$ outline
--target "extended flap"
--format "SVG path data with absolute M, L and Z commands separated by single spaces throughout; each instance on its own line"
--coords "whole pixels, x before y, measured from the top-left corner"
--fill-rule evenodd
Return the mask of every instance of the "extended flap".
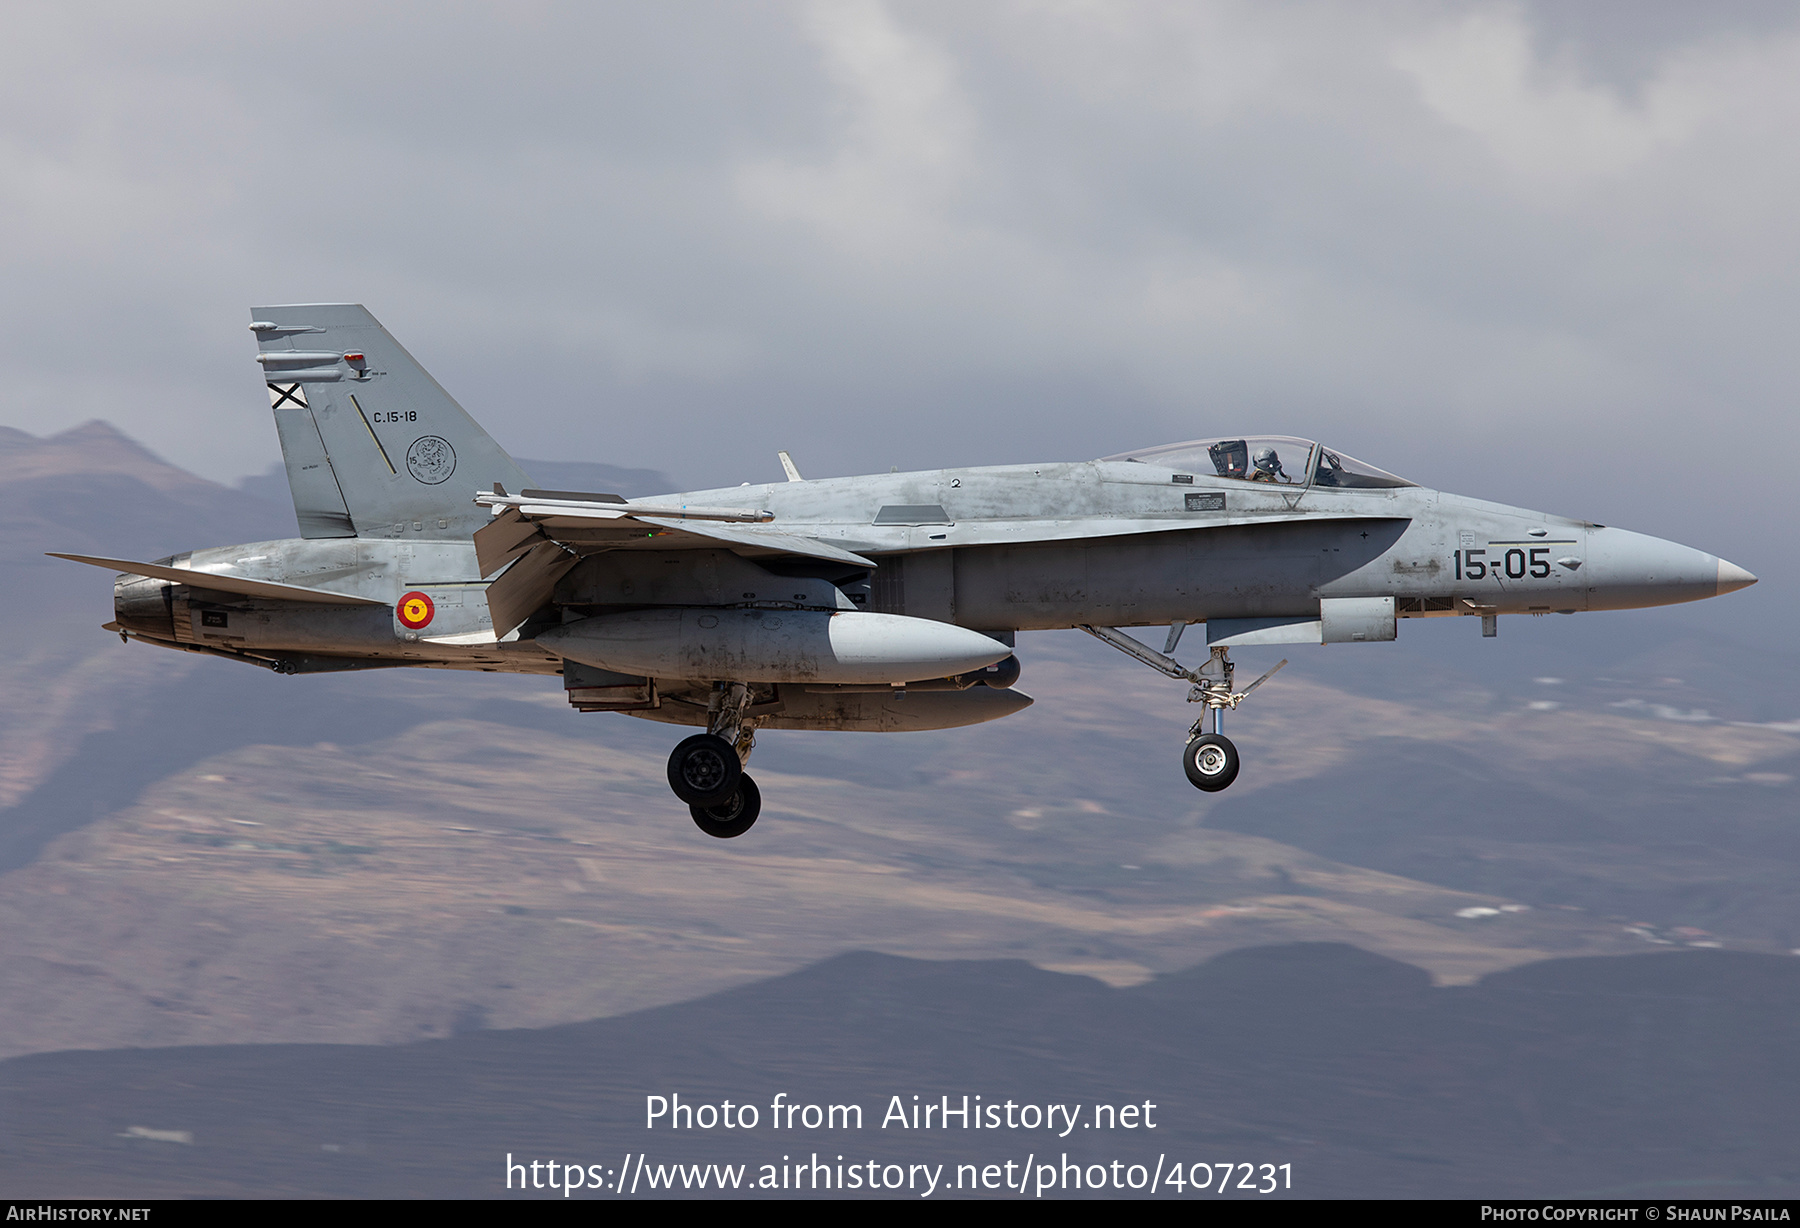
M 515 561 L 507 571 L 487 587 L 487 598 L 494 636 L 504 638 L 550 601 L 556 584 L 580 560 L 577 556 L 554 542 L 540 541 Z

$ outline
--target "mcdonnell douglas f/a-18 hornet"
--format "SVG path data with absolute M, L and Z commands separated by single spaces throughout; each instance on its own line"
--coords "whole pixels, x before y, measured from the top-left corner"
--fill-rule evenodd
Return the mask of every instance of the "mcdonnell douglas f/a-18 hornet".
M 1013 639 L 1019 630 L 1078 628 L 1182 683 L 1201 708 L 1182 753 L 1187 778 L 1200 790 L 1224 790 L 1240 770 L 1223 718 L 1270 675 L 1236 690 L 1231 647 L 1395 640 L 1398 619 L 1470 615 L 1492 637 L 1499 616 L 1625 609 L 1697 600 L 1754 584 L 1753 574 L 1714 555 L 1639 533 L 1429 490 L 1317 442 L 1282 436 L 1220 436 L 1084 460 L 805 480 L 784 451 L 785 482 L 644 498 L 540 488 L 361 305 L 309 305 L 255 308 L 252 321 L 301 537 L 194 551 L 150 562 L 60 554 L 116 571 L 114 630 L 124 638 L 253 663 L 287 674 L 408 666 L 560 675 L 571 705 L 700 729 L 673 748 L 667 780 L 706 834 L 737 837 L 755 822 L 762 802 L 746 767 L 758 730 L 904 731 L 968 726 L 1025 709 Z M 1193 670 L 1174 659 L 1186 628 L 1202 626 L 1209 659 Z M 1167 626 L 1160 651 L 1118 628 Z

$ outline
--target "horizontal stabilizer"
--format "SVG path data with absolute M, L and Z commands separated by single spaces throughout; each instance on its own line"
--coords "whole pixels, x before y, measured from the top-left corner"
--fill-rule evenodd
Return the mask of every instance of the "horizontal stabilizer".
M 48 557 L 56 557 L 130 574 L 217 591 L 270 599 L 324 604 L 386 606 L 386 602 L 363 597 L 289 584 L 126 560 L 51 552 Z

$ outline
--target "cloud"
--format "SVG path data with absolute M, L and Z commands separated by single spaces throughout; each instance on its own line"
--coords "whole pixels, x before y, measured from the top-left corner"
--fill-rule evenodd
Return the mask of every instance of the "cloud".
M 658 467 L 698 484 L 775 477 L 773 449 L 792 447 L 809 473 L 1084 456 L 1233 428 L 1316 434 L 1419 481 L 1690 538 L 1729 554 L 1733 535 L 1784 513 L 1778 488 L 1731 481 L 1703 500 L 1644 475 L 1732 474 L 1734 453 L 1793 451 L 1800 166 L 1788 151 L 1800 111 L 1800 23 L 1786 7 L 1647 5 L 1627 30 L 1577 4 L 881 3 L 362 6 L 326 0 L 297 15 L 196 0 L 149 9 L 17 5 L 0 56 L 0 422 L 41 433 L 103 415 L 179 462 L 220 478 L 265 468 L 275 448 L 243 324 L 253 302 L 364 301 L 516 451 Z
M 836 93 L 835 109 L 843 113 L 841 136 L 823 164 L 797 163 L 781 158 L 758 158 L 738 170 L 739 191 L 747 204 L 775 219 L 803 221 L 841 251 L 881 263 L 909 258 L 943 236 L 930 222 L 943 211 L 972 170 L 976 122 L 958 85 L 952 58 L 932 42 L 904 30 L 878 0 L 810 3 L 801 24 L 816 45 Z
M 1503 9 L 1469 13 L 1398 43 L 1391 62 L 1417 81 L 1423 101 L 1438 117 L 1478 138 L 1522 192 L 1551 197 L 1627 172 L 1691 136 L 1701 122 L 1708 95 L 1687 82 L 1661 77 L 1635 105 L 1602 85 L 1585 81 L 1570 68 L 1541 63 L 1532 45 L 1532 32 L 1521 12 Z

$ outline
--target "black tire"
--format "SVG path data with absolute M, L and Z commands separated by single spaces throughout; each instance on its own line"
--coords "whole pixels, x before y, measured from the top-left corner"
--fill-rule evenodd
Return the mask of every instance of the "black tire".
M 742 777 L 742 764 L 733 746 L 715 734 L 699 734 L 685 739 L 672 751 L 668 764 L 668 783 L 678 798 L 691 806 L 716 806 L 732 798 Z
M 1239 755 L 1233 743 L 1221 734 L 1206 734 L 1195 738 L 1188 743 L 1184 751 L 1183 762 L 1187 777 L 1196 788 L 1209 792 L 1221 791 L 1229 786 L 1237 777 L 1240 765 Z
M 749 775 L 740 773 L 737 789 L 725 803 L 708 807 L 690 805 L 690 812 L 696 825 L 709 836 L 722 839 L 734 838 L 745 833 L 755 824 L 760 812 L 761 801 L 759 789 Z

